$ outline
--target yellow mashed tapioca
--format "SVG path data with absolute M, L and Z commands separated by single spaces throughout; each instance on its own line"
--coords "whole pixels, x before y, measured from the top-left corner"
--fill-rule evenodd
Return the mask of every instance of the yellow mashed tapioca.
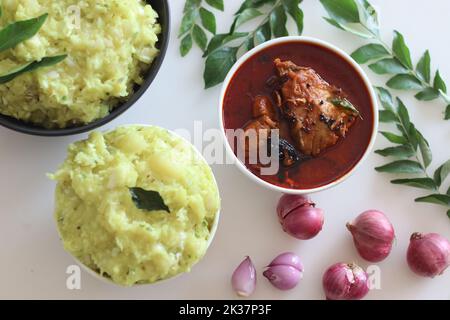
M 189 143 L 165 130 L 157 127 L 124 126 L 105 134 L 94 132 L 85 140 L 70 145 L 67 158 L 58 171 L 51 177 L 57 181 L 55 218 L 65 249 L 89 268 L 119 284 L 129 286 L 139 283 L 149 283 L 168 278 L 189 270 L 206 252 L 220 205 L 219 192 L 211 169 Z M 139 209 L 133 200 L 129 189 L 135 187 L 158 192 L 170 211 L 159 210 L 153 211 Z
M 125 100 L 133 91 L 133 85 L 142 83 L 142 76 L 159 52 L 156 47 L 160 26 L 157 22 L 158 14 L 143 0 L 3 0 L 0 3 L 3 14 L 0 18 L 0 29 L 13 22 L 37 17 L 48 12 L 47 21 L 35 36 L 11 49 L 0 53 L 0 74 L 5 74 L 9 71 L 28 62 L 40 60 L 44 57 L 65 54 L 69 55 L 65 60 L 55 65 L 22 75 L 8 83 L 0 85 L 0 113 L 48 128 L 62 128 L 72 125 L 86 124 L 107 115 L 110 110 Z

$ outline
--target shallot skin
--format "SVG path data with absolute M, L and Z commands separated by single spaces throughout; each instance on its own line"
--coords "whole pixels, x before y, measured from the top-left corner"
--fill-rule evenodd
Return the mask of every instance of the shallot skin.
M 322 282 L 325 295 L 327 300 L 359 300 L 366 296 L 369 291 L 368 280 L 368 275 L 363 269 L 353 263 L 349 264 L 343 263 L 336 263 L 327 269 L 323 276 Z
M 436 276 L 443 274 L 450 264 L 450 243 L 447 239 L 436 233 L 423 234 L 419 233 L 414 233 L 411 237 L 409 246 L 407 252 L 407 261 L 410 268 L 413 272 L 420 276 L 433 278 Z
M 395 232 L 393 226 L 384 213 L 376 210 L 368 210 L 359 215 L 353 222 L 347 224 L 347 228 L 353 236 L 353 240 L 356 248 L 361 257 L 370 262 L 379 262 L 387 258 L 392 249 L 393 242 L 395 238 Z

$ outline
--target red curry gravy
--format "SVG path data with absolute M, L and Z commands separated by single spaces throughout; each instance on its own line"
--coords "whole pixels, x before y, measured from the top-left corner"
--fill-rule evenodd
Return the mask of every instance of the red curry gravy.
M 374 109 L 369 91 L 357 70 L 342 57 L 327 48 L 312 43 L 302 42 L 285 42 L 287 43 L 276 44 L 257 53 L 246 61 L 237 71 L 230 82 L 225 94 L 223 105 L 223 120 L 225 129 L 239 129 L 244 127 L 252 117 L 252 106 L 254 98 L 259 95 L 272 96 L 272 90 L 267 84 L 267 80 L 275 74 L 274 59 L 279 58 L 283 60 L 289 60 L 300 66 L 309 67 L 313 69 L 327 82 L 342 89 L 346 94 L 348 98 L 358 109 L 361 115 L 349 130 L 345 138 L 341 138 L 335 145 L 324 150 L 319 155 L 304 161 L 293 167 L 280 167 L 280 173 L 270 176 L 260 175 L 258 171 L 247 165 L 247 168 L 260 178 L 274 185 L 292 189 L 310 189 L 320 187 L 335 181 L 350 171 L 361 159 L 369 145 L 374 124 Z M 283 130 L 279 135 L 283 137 Z

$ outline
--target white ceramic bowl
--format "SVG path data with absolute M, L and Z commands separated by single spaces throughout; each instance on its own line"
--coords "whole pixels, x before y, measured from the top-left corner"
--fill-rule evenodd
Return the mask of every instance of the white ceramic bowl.
M 300 36 L 291 36 L 271 40 L 256 47 L 242 56 L 230 70 L 223 84 L 220 96 L 219 110 L 219 126 L 221 130 L 223 140 L 225 144 L 226 151 L 229 157 L 235 160 L 235 163 L 240 170 L 255 183 L 275 191 L 290 194 L 308 194 L 322 191 L 335 186 L 347 179 L 359 168 L 369 155 L 374 145 L 378 129 L 378 104 L 375 92 L 371 83 L 363 69 L 346 53 L 332 44 L 315 38 Z M 274 185 L 260 178 L 254 174 L 238 159 L 230 145 L 226 136 L 223 120 L 223 104 L 226 92 L 232 79 L 235 74 L 243 64 L 256 54 L 271 46 L 286 43 L 291 43 L 293 42 L 308 43 L 315 44 L 330 50 L 345 60 L 356 70 L 363 80 L 366 87 L 370 95 L 371 103 L 373 107 L 374 119 L 373 128 L 369 144 L 364 154 L 355 166 L 348 172 L 336 180 L 320 187 L 309 189 L 294 189 L 286 188 Z
M 122 287 L 121 285 L 114 282 L 110 279 L 103 276 L 93 270 L 84 264 L 75 257 L 69 253 L 78 265 L 87 273 L 96 278 L 106 283 L 111 284 Z M 205 255 L 213 240 L 215 236 L 218 227 L 220 215 L 220 207 L 219 207 L 212 225 L 206 248 Z M 197 150 L 193 144 L 183 137 L 176 133 L 170 130 L 163 128 L 171 134 L 187 142 L 192 148 L 197 155 L 207 164 L 208 164 L 199 150 Z M 169 278 L 164 279 L 151 283 L 146 283 L 132 285 L 135 286 L 150 285 L 165 282 L 176 278 L 186 273 L 180 273 Z M 127 125 L 130 126 L 135 126 L 156 127 L 151 125 L 135 124 L 137 125 Z M 203 258 L 203 257 L 195 263 L 193 267 L 200 262 Z M 213 178 L 216 185 L 218 188 L 217 182 L 213 174 Z M 63 239 L 59 233 L 58 227 L 56 224 L 56 228 L 61 239 Z

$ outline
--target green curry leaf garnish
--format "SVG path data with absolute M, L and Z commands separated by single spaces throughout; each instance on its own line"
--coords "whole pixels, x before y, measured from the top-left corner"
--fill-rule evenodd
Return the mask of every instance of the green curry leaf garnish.
M 340 107 L 349 111 L 353 114 L 357 116 L 361 117 L 359 110 L 347 99 L 345 98 L 334 98 L 329 101 L 334 105 L 338 107 Z
M 13 80 L 15 78 L 24 73 L 33 71 L 39 68 L 52 66 L 60 62 L 65 59 L 68 55 L 61 55 L 57 56 L 51 57 L 46 57 L 39 61 L 35 61 L 21 66 L 12 70 L 7 73 L 0 76 L 0 84 L 3 84 Z
M 135 187 L 133 188 L 129 188 L 130 193 L 133 201 L 137 208 L 142 210 L 149 211 L 165 211 L 170 213 L 170 209 L 165 203 L 162 197 L 157 191 L 147 190 L 140 188 Z
M 0 30 L 0 52 L 13 48 L 24 41 L 29 39 L 36 35 L 45 22 L 49 14 L 44 14 L 39 17 L 27 20 L 19 21 L 10 24 Z M 34 61 L 26 63 L 3 74 L 0 74 L 0 84 L 4 84 L 14 79 L 20 75 L 44 67 L 48 67 L 58 63 L 65 59 L 68 55 L 57 55 L 59 56 L 45 57 L 38 61 Z M 0 9 L 0 18 L 2 13 L 1 8 Z

